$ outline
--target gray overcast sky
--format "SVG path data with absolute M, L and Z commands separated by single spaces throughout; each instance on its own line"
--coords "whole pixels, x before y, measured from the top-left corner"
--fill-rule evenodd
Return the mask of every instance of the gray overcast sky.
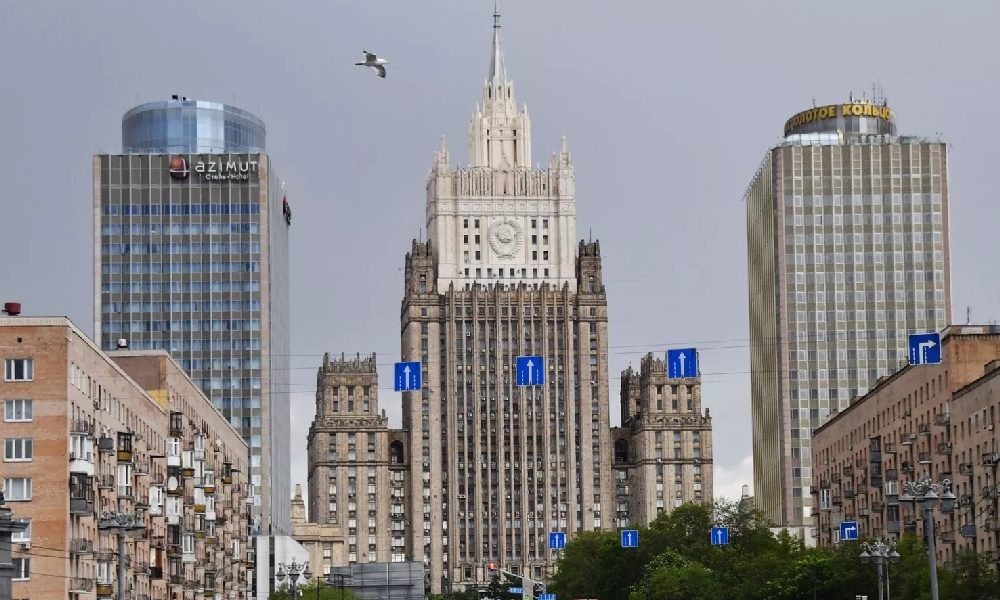
M 955 319 L 964 321 L 966 304 L 977 322 L 1000 318 L 1000 282 L 994 272 L 997 250 L 989 244 L 1000 218 L 995 179 L 996 159 L 1000 3 L 993 0 L 953 2 L 919 0 L 703 2 L 560 0 L 506 0 L 502 7 L 508 71 L 532 117 L 535 158 L 544 163 L 566 134 L 577 170 L 578 234 L 601 239 L 610 310 L 613 416 L 618 421 L 617 374 L 646 351 L 663 352 L 668 346 L 699 345 L 706 403 L 714 415 L 717 492 L 733 496 L 749 479 L 750 431 L 744 189 L 790 115 L 813 104 L 838 102 L 881 82 L 904 134 L 943 134 L 951 144 L 952 269 Z M 91 154 L 120 151 L 120 117 L 131 105 L 178 95 L 227 102 L 254 112 L 268 124 L 267 148 L 287 186 L 295 217 L 291 231 L 293 482 L 305 482 L 305 434 L 313 413 L 315 372 L 323 351 L 380 353 L 380 403 L 398 427 L 400 398 L 392 392 L 389 364 L 398 353 L 403 257 L 424 223 L 424 180 L 440 135 L 447 134 L 454 162 L 466 163 L 466 129 L 489 63 L 492 3 L 487 0 L 345 1 L 0 2 L 0 164 L 5 165 L 0 234 L 0 300 L 20 300 L 29 315 L 67 315 L 92 334 Z M 386 81 L 354 65 L 364 47 L 392 62 Z

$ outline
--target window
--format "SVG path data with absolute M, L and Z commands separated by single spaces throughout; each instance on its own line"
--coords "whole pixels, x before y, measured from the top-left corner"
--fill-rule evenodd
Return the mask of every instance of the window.
M 5 497 L 6 501 L 27 501 L 31 500 L 32 492 L 31 478 L 5 478 L 4 483 Z
M 28 399 L 13 399 L 4 401 L 4 420 L 8 422 L 24 422 L 31 421 L 33 417 L 32 406 L 32 400 Z
M 27 526 L 24 530 L 18 531 L 14 531 L 11 538 L 13 543 L 29 543 L 31 538 L 31 519 L 22 519 L 27 522 Z
M 29 381 L 33 379 L 33 359 L 26 358 L 5 359 L 5 381 Z
M 30 579 L 30 558 L 12 558 L 13 566 L 13 571 L 12 580 L 17 581 L 24 581 Z
M 5 443 L 4 461 L 31 461 L 33 454 L 33 443 L 32 438 L 6 438 Z

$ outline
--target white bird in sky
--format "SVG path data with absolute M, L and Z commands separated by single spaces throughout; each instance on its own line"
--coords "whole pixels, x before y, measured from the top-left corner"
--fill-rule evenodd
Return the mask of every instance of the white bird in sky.
M 366 58 L 365 62 L 354 63 L 358 66 L 364 66 L 373 68 L 378 73 L 379 77 L 384 78 L 386 77 L 386 72 L 385 65 L 389 64 L 388 61 L 382 58 L 378 58 L 375 54 L 371 53 L 366 50 L 362 50 Z

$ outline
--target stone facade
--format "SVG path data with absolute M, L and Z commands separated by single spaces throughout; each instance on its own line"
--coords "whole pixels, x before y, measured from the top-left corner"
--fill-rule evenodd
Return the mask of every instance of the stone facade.
M 395 439 L 390 445 L 388 423 L 384 413 L 379 413 L 376 356 L 331 359 L 327 353 L 317 374 L 316 415 L 308 434 L 308 460 L 309 520 L 293 527 L 293 537 L 302 544 L 321 543 L 332 552 L 314 565 L 316 570 L 358 562 L 386 562 L 404 560 L 403 534 L 389 525 L 397 522 L 391 514 L 394 502 L 401 507 L 402 484 L 389 464 L 399 465 L 403 443 Z
M 638 372 L 629 367 L 621 374 L 621 396 L 622 426 L 614 431 L 614 467 L 616 474 L 616 520 L 619 527 L 639 523 L 648 524 L 664 511 L 669 511 L 685 502 L 712 503 L 713 486 L 712 425 L 708 410 L 702 409 L 700 376 L 692 378 L 672 378 L 668 376 L 666 362 L 650 353 L 642 358 Z
M 30 560 L 27 579 L 14 582 L 14 597 L 110 597 L 116 590 L 117 545 L 114 533 L 98 529 L 101 514 L 111 510 L 138 515 L 146 530 L 127 542 L 126 596 L 142 600 L 204 597 L 208 594 L 246 593 L 245 554 L 248 521 L 245 514 L 247 446 L 239 435 L 164 352 L 107 355 L 65 318 L 0 318 L 0 352 L 7 372 L 0 386 L 0 397 L 4 405 L 3 437 L 13 442 L 12 453 L 5 452 L 2 471 L 10 504 L 17 517 L 31 519 L 31 529 L 22 534 L 14 552 L 14 560 Z M 31 572 L 51 575 L 34 577 Z
M 898 539 L 905 531 L 924 535 L 921 516 L 899 502 L 903 482 L 927 475 L 936 481 L 951 480 L 958 502 L 952 514 L 934 513 L 938 559 L 944 563 L 952 559 L 956 551 L 973 543 L 981 550 L 996 549 L 995 515 L 997 510 L 995 468 L 996 437 L 990 427 L 995 426 L 997 399 L 989 393 L 997 387 L 997 374 L 984 371 L 1000 357 L 1000 329 L 995 326 L 951 326 L 943 332 L 941 365 L 906 366 L 890 376 L 879 379 L 874 388 L 813 432 L 814 493 L 818 508 L 815 523 L 818 544 L 828 546 L 838 542 L 840 521 L 857 520 L 860 536 Z M 965 539 L 962 532 L 973 533 L 968 524 L 975 523 L 976 538 Z

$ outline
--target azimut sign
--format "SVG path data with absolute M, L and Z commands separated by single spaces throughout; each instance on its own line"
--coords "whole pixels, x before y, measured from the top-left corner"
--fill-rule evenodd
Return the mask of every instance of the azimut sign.
M 200 174 L 202 179 L 210 181 L 250 181 L 258 172 L 259 164 L 257 160 L 241 160 L 217 160 L 199 161 L 194 164 L 193 172 Z

